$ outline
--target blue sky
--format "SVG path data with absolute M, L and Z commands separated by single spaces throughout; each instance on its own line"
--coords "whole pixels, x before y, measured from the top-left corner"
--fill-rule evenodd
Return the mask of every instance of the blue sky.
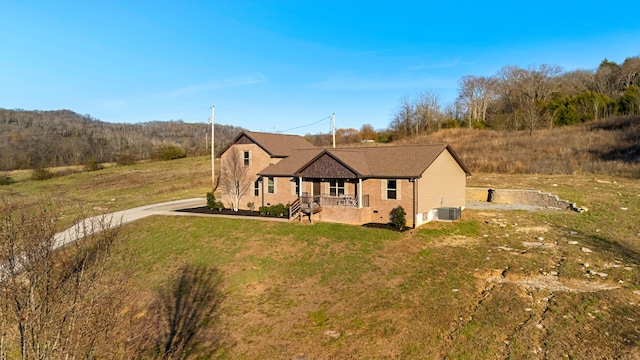
M 286 131 L 299 134 L 329 132 L 330 120 L 319 121 L 335 113 L 337 126 L 343 128 L 372 124 L 375 128 L 386 128 L 401 99 L 425 91 L 437 94 L 444 106 L 455 101 L 458 80 L 465 75 L 490 76 L 506 65 L 528 66 L 544 64 L 559 65 L 563 70 L 594 69 L 604 58 L 621 63 L 627 57 L 640 55 L 640 1 L 595 2 L 589 1 L 530 1 L 456 2 L 436 1 L 162 1 L 0 1 L 0 107 L 8 109 L 47 110 L 68 109 L 109 122 L 136 122 L 175 120 L 207 122 L 212 104 L 216 106 L 216 122 L 243 127 L 255 131 Z

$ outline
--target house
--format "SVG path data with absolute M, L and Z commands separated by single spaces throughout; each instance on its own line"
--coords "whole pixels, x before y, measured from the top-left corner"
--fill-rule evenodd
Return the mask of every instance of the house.
M 388 223 L 392 209 L 402 206 L 406 212 L 407 225 L 415 227 L 437 218 L 439 208 L 463 209 L 465 204 L 466 177 L 471 173 L 448 145 L 379 146 L 329 149 L 315 147 L 300 136 L 259 133 L 244 131 L 219 153 L 222 168 L 221 177 L 225 177 L 225 169 L 233 168 L 232 163 L 242 168 L 245 180 L 232 182 L 233 186 L 244 191 L 239 208 L 275 205 L 279 203 L 290 204 L 292 215 L 307 214 L 310 220 L 356 224 L 375 223 Z M 223 188 L 222 201 L 226 205 L 233 201 L 233 195 L 228 188 Z

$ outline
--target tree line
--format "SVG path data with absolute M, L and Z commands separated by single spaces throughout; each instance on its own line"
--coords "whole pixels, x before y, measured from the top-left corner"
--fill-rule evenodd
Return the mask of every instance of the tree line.
M 443 128 L 467 128 L 533 132 L 537 129 L 571 125 L 621 115 L 640 115 L 640 56 L 626 58 L 620 65 L 605 58 L 595 70 L 579 70 L 564 72 L 557 66 L 545 64 L 523 68 L 516 66 L 505 66 L 492 76 L 465 76 L 458 80 L 458 95 L 453 103 L 444 105 L 436 92 L 425 91 L 415 95 L 402 97 L 393 112 L 387 128 L 375 129 L 369 124 L 364 124 L 360 129 L 350 128 L 336 130 L 336 144 L 340 145 L 373 140 L 379 143 L 431 133 Z M 306 134 L 306 138 L 317 146 L 330 146 L 333 141 L 331 134 Z
M 640 115 L 640 56 L 626 58 L 621 64 L 604 59 L 595 70 L 579 70 L 564 72 L 557 66 L 545 64 L 523 68 L 516 66 L 505 66 L 492 76 L 464 76 L 458 82 L 458 95 L 454 103 L 443 106 L 436 93 L 426 91 L 412 98 L 408 97 L 403 98 L 394 113 L 388 130 L 394 137 L 408 137 L 433 132 L 439 129 L 464 126 L 471 128 L 490 128 L 496 130 L 526 130 L 532 132 L 537 129 L 576 124 L 617 115 Z
M 210 137 L 211 129 L 208 123 L 186 123 L 182 121 L 156 121 L 134 124 L 110 123 L 100 121 L 88 115 L 81 115 L 69 110 L 44 111 L 9 110 L 0 108 L 0 151 L 3 155 L 0 159 L 0 171 L 19 169 L 39 169 L 58 166 L 75 165 L 84 165 L 88 162 L 95 162 L 99 163 L 116 162 L 119 157 L 137 160 L 151 159 L 160 150 L 169 143 L 183 148 L 185 156 L 196 156 L 209 154 L 211 141 Z M 216 150 L 221 148 L 243 129 L 239 127 L 215 124 Z
M 369 124 L 364 124 L 360 129 L 344 128 L 336 130 L 336 143 L 340 145 L 371 141 L 384 142 L 436 132 L 440 129 L 461 127 L 532 132 L 537 129 L 577 124 L 618 115 L 640 115 L 640 56 L 626 58 L 621 64 L 604 59 L 595 70 L 579 70 L 564 72 L 557 66 L 545 64 L 523 68 L 516 66 L 505 66 L 492 76 L 465 75 L 458 82 L 458 96 L 452 104 L 443 105 L 437 93 L 427 91 L 401 99 L 386 129 L 375 129 Z M 172 156 L 197 156 L 210 154 L 210 124 L 192 124 L 176 121 L 129 124 L 106 123 L 87 115 L 81 115 L 68 110 L 46 111 L 5 110 L 0 109 L 0 171 L 16 169 L 40 169 L 57 166 L 94 164 L 121 160 L 125 162 L 163 157 L 157 153 L 170 152 Z M 242 129 L 238 127 L 216 124 L 216 151 L 233 139 Z M 330 146 L 333 141 L 331 134 L 306 134 L 306 139 L 318 146 Z M 167 149 L 167 144 L 176 146 Z

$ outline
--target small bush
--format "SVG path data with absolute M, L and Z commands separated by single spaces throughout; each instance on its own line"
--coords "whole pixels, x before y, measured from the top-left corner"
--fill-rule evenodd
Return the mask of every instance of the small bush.
M 406 227 L 406 213 L 403 207 L 402 206 L 398 206 L 398 207 L 392 210 L 390 214 L 391 222 L 395 228 L 396 227 L 399 230 L 404 230 Z
M 87 161 L 85 165 L 85 170 L 88 172 L 96 171 L 104 169 L 104 166 L 100 163 L 96 161 L 93 157 L 90 157 Z
M 255 206 L 254 202 L 249 202 L 248 201 L 247 206 L 252 212 L 254 210 Z
M 178 159 L 186 157 L 186 150 L 182 146 L 174 144 L 161 144 L 155 149 L 151 155 L 152 159 L 160 161 L 166 161 Z
M 287 217 L 289 216 L 289 205 L 283 205 L 282 203 L 270 206 L 263 206 L 259 207 L 259 211 L 260 215 L 265 216 L 270 215 L 268 216 Z
M 207 207 L 212 210 L 215 209 L 221 210 L 224 208 L 224 204 L 221 202 L 217 201 L 213 192 L 209 192 L 206 194 L 207 202 Z
M 136 157 L 134 155 L 127 151 L 118 154 L 116 158 L 116 164 L 120 166 L 127 166 L 134 165 L 136 161 Z
M 31 179 L 37 181 L 46 180 L 50 179 L 54 177 L 54 175 L 52 172 L 45 168 L 41 168 L 39 169 L 34 169 L 31 176 Z
M 6 174 L 1 174 L 0 177 L 0 185 L 9 185 L 15 183 L 15 180 L 10 176 Z

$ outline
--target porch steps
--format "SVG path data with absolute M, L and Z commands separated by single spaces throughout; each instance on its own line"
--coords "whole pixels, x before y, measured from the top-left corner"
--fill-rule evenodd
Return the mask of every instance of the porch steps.
M 289 212 L 289 221 L 290 221 L 297 218 L 301 216 L 301 205 L 300 200 L 298 197 L 291 205 L 290 203 Z

